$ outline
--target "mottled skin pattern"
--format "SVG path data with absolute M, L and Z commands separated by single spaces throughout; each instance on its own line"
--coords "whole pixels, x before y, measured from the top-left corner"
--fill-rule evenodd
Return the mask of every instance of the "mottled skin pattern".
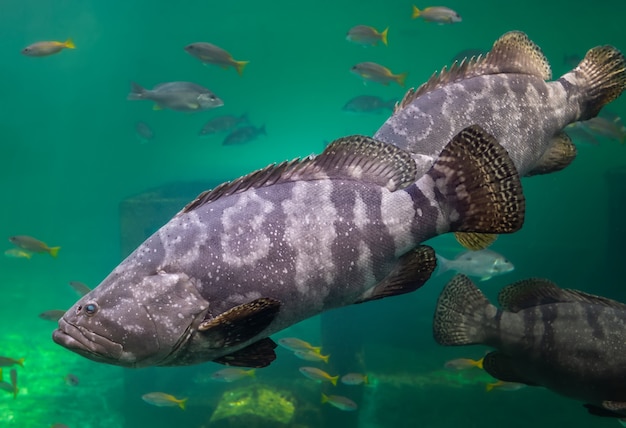
M 582 102 L 586 100 L 584 88 L 576 84 L 577 79 L 573 71 L 555 82 L 544 82 L 540 77 L 524 74 L 499 74 L 474 77 L 446 85 L 420 96 L 386 121 L 373 137 L 412 152 L 422 174 L 426 172 L 450 138 L 467 125 L 478 124 L 495 137 L 508 152 L 521 176 L 531 170 L 551 144 L 553 138 L 568 124 L 581 119 Z
M 499 294 L 500 309 L 491 304 L 480 290 L 465 275 L 457 275 L 444 287 L 436 307 L 433 328 L 435 340 L 442 345 L 460 345 L 483 344 L 497 349 L 484 357 L 483 368 L 491 375 L 501 380 L 545 387 L 559 394 L 582 401 L 602 409 L 626 415 L 626 305 L 612 300 L 574 290 L 563 290 L 546 280 L 538 279 L 523 280 L 504 288 Z M 616 407 L 606 403 L 616 403 Z
M 512 362 L 522 381 L 544 386 L 560 394 L 600 406 L 605 400 L 626 402 L 626 343 L 624 339 L 626 330 L 626 310 L 584 303 L 564 302 L 533 307 L 514 313 L 501 311 L 496 335 L 487 339 L 485 343 L 512 357 Z
M 143 244 L 110 274 L 99 286 L 70 309 L 69 314 L 96 301 L 104 312 L 92 318 L 82 318 L 81 333 L 108 345 L 98 350 L 110 359 L 101 358 L 82 350 L 90 358 L 128 366 L 168 365 L 168 360 L 177 359 L 176 364 L 191 364 L 210 360 L 244 347 L 260 338 L 254 338 L 228 350 L 218 348 L 181 355 L 169 354 L 186 338 L 182 331 L 192 332 L 205 317 L 218 315 L 234 306 L 262 297 L 271 297 L 282 302 L 279 315 L 261 337 L 265 337 L 279 330 L 327 309 L 354 303 L 387 274 L 400 256 L 418 243 L 447 229 L 439 207 L 425 199 L 416 185 L 393 192 L 376 185 L 355 181 L 316 180 L 280 184 L 222 198 L 176 217 Z M 117 346 L 91 333 L 104 331 L 108 336 L 123 339 Z M 60 325 L 82 337 L 75 328 L 62 319 Z M 136 334 L 153 339 L 137 341 Z M 414 199 L 419 203 L 419 210 L 415 210 Z M 154 304 L 155 296 L 163 305 Z

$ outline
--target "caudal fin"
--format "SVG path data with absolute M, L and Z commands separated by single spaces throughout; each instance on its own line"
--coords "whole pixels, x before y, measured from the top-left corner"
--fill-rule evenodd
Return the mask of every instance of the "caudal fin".
M 145 95 L 146 91 L 142 86 L 134 82 L 131 82 L 131 91 L 127 97 L 128 100 L 138 100 L 145 99 Z
M 52 247 L 48 249 L 49 254 L 53 257 L 56 258 L 61 247 Z
M 626 60 L 621 52 L 613 46 L 600 46 L 589 50 L 581 62 L 574 70 L 563 77 L 566 81 L 572 79 L 569 75 L 573 74 L 573 80 L 578 84 L 586 91 L 581 111 L 581 117 L 577 120 L 586 120 L 594 117 L 598 114 L 602 107 L 617 98 L 626 88 Z
M 235 65 L 234 66 L 239 75 L 241 76 L 245 67 L 249 62 L 250 61 L 235 61 Z
M 489 337 L 490 325 L 497 310 L 469 278 L 463 275 L 456 275 L 444 288 L 438 300 L 434 315 L 433 330 L 434 338 L 439 344 L 453 346 L 457 345 L 484 344 Z
M 428 174 L 432 179 L 437 192 L 442 210 L 449 220 L 449 230 L 455 232 L 472 232 L 496 234 L 515 232 L 521 228 L 524 220 L 525 204 L 521 183 L 515 166 L 504 148 L 498 144 L 495 138 L 487 133 L 478 124 L 462 129 L 442 151 Z

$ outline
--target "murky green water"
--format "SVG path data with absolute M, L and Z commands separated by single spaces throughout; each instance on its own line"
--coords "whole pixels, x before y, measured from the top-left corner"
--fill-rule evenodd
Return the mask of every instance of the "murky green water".
M 556 77 L 570 69 L 562 60 L 567 55 L 583 55 L 590 47 L 609 43 L 626 50 L 622 1 L 552 3 L 532 0 L 507 6 L 495 1 L 445 3 L 463 16 L 462 23 L 446 26 L 410 19 L 411 3 L 349 0 L 308 2 L 208 1 L 8 1 L 1 3 L 0 38 L 2 113 L 0 117 L 0 193 L 3 203 L 0 237 L 25 234 L 62 247 L 58 259 L 39 254 L 30 259 L 0 258 L 0 355 L 25 358 L 24 368 L 18 367 L 18 397 L 0 391 L 0 426 L 33 428 L 62 423 L 72 428 L 151 427 L 206 427 L 224 392 L 245 385 L 264 385 L 291 396 L 303 415 L 290 426 L 398 427 L 569 426 L 617 427 L 617 421 L 589 417 L 581 406 L 542 389 L 484 392 L 485 374 L 460 375 L 441 370 L 445 361 L 459 357 L 480 358 L 483 348 L 444 348 L 436 346 L 431 336 L 431 318 L 436 297 L 450 274 L 434 278 L 421 290 L 410 295 L 339 310 L 304 322 L 277 336 L 295 336 L 317 343 L 324 341 L 332 363 L 328 370 L 366 370 L 376 382 L 367 388 L 339 386 L 333 393 L 349 396 L 361 406 L 357 412 L 343 412 L 320 403 L 320 391 L 330 392 L 297 373 L 302 363 L 282 348 L 271 367 L 258 371 L 256 379 L 230 385 L 205 381 L 207 375 L 222 367 L 212 363 L 190 368 L 127 370 L 90 362 L 54 344 L 49 337 L 55 324 L 38 318 L 43 310 L 68 308 L 78 297 L 66 283 L 76 279 L 95 287 L 121 260 L 121 246 L 130 237 L 120 234 L 120 203 L 127 198 L 170 183 L 197 181 L 220 183 L 271 163 L 319 152 L 330 139 L 356 133 L 373 135 L 388 114 L 351 115 L 340 110 L 347 100 L 362 93 L 400 99 L 406 89 L 370 83 L 366 86 L 348 70 L 359 61 L 375 61 L 397 72 L 409 71 L 407 86 L 417 86 L 466 48 L 488 49 L 496 38 L 508 30 L 523 30 L 544 49 Z M 564 286 L 625 299 L 621 215 L 626 199 L 626 148 L 604 139 L 598 146 L 580 144 L 578 160 L 561 173 L 524 180 L 528 209 L 523 231 L 500 239 L 494 248 L 516 263 L 516 272 L 489 281 L 483 287 L 492 299 L 503 284 L 530 276 L 545 276 Z M 150 101 L 126 101 L 132 80 L 148 87 L 176 79 L 205 85 L 225 101 L 223 108 L 194 114 L 152 110 Z M 253 124 L 266 126 L 267 135 L 243 146 L 221 146 L 222 135 L 202 140 L 196 135 L 208 119 L 223 114 L 247 114 Z M 232 69 L 203 66 L 183 50 L 184 45 L 200 41 L 212 42 L 230 51 L 236 59 L 250 61 L 241 77 Z M 346 30 L 358 23 L 389 29 L 389 46 L 364 48 L 345 41 Z M 41 59 L 20 55 L 21 48 L 40 40 L 64 40 L 71 37 L 78 48 Z M 141 394 L 159 390 L 189 398 L 187 410 L 151 407 L 141 400 Z M 151 125 L 156 137 L 141 145 L 133 127 L 138 120 Z M 449 256 L 455 251 L 451 237 L 437 238 L 435 248 Z M 608 106 L 612 112 L 626 116 L 625 97 Z M 69 372 L 79 377 L 79 386 L 68 386 L 64 379 Z

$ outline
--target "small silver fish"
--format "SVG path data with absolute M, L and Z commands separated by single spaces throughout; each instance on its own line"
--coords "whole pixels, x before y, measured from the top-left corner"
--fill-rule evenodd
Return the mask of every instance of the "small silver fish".
M 215 381 L 224 382 L 228 383 L 236 381 L 243 379 L 247 377 L 255 377 L 255 369 L 251 369 L 247 370 L 239 368 L 227 368 L 215 372 L 211 374 L 211 379 Z
M 386 28 L 381 32 L 377 31 L 374 27 L 363 25 L 358 25 L 353 27 L 349 30 L 347 34 L 346 39 L 351 42 L 363 45 L 370 45 L 374 46 L 381 42 L 385 45 L 388 46 L 387 36 L 388 32 L 388 28 Z
M 50 247 L 45 243 L 37 239 L 30 236 L 22 235 L 14 236 L 9 238 L 9 241 L 20 248 L 33 253 L 41 253 L 45 252 L 56 258 L 60 247 Z
M 437 257 L 439 268 L 438 275 L 448 270 L 452 270 L 470 276 L 478 277 L 483 281 L 487 280 L 495 276 L 507 273 L 514 270 L 514 265 L 502 255 L 493 251 L 485 249 L 477 251 L 467 251 L 460 254 L 453 260 L 449 260 L 439 255 Z
M 31 258 L 33 253 L 29 251 L 19 248 L 13 248 L 11 249 L 5 250 L 4 254 L 8 257 L 15 258 L 24 258 L 29 259 Z
M 356 403 L 347 397 L 335 395 L 326 395 L 322 393 L 322 398 L 321 403 L 328 403 L 342 411 L 354 411 L 358 409 L 358 407 Z
M 340 376 L 332 376 L 326 372 L 320 369 L 313 367 L 300 367 L 299 370 L 304 376 L 312 380 L 324 382 L 331 382 L 335 387 Z
M 351 72 L 359 76 L 366 81 L 371 81 L 387 85 L 391 82 L 395 82 L 401 86 L 404 86 L 406 77 L 407 77 L 408 73 L 393 74 L 390 69 L 374 62 L 362 62 L 355 65 L 351 68 Z
M 387 101 L 378 96 L 366 95 L 359 95 L 349 100 L 342 108 L 343 111 L 361 114 L 373 114 L 386 112 L 390 110 L 393 110 L 396 103 L 395 99 Z
M 360 373 L 349 373 L 341 377 L 341 381 L 343 384 L 350 385 L 355 385 L 368 384 L 369 382 L 368 376 Z
M 79 281 L 70 281 L 69 284 L 76 293 L 81 297 L 85 295 L 91 291 L 91 288 L 87 286 L 87 285 Z
M 313 346 L 309 342 L 293 337 L 286 337 L 280 339 L 277 341 L 280 346 L 291 351 L 311 351 L 317 353 L 321 353 L 321 347 Z
M 252 125 L 241 127 L 230 132 L 224 139 L 222 143 L 224 145 L 238 145 L 247 143 L 252 141 L 256 139 L 261 135 L 266 135 L 265 124 L 258 128 Z
M 412 19 L 421 18 L 428 22 L 435 22 L 441 24 L 448 24 L 461 22 L 462 20 L 461 16 L 455 11 L 449 8 L 445 7 L 438 6 L 432 7 L 428 7 L 422 10 L 413 5 Z
M 207 122 L 202 128 L 199 133 L 199 136 L 203 137 L 211 135 L 222 132 L 227 132 L 233 130 L 240 125 L 250 123 L 246 114 L 242 114 L 241 116 L 229 115 L 223 115 L 212 119 Z
M 330 355 L 322 355 L 314 351 L 308 350 L 301 350 L 293 352 L 297 358 L 308 361 L 319 362 L 321 361 L 325 363 L 329 363 L 328 362 Z
M 233 67 L 237 71 L 239 75 L 242 75 L 244 67 L 250 62 L 248 61 L 236 61 L 229 52 L 213 44 L 204 42 L 196 42 L 188 45 L 184 48 L 188 53 L 206 64 L 213 64 L 224 68 Z
M 185 410 L 187 398 L 179 399 L 173 395 L 161 392 L 152 392 L 143 395 L 142 398 L 146 403 L 159 407 L 179 407 L 183 410 Z
M 148 90 L 136 83 L 131 83 L 132 88 L 127 100 L 153 100 L 156 104 L 155 109 L 169 109 L 179 111 L 199 111 L 206 110 L 222 106 L 224 104 L 222 100 L 209 90 L 199 85 L 189 82 L 169 82 L 160 84 L 156 86 L 152 90 Z
M 585 121 L 582 121 L 577 124 L 594 137 L 602 137 L 613 140 L 617 140 L 623 145 L 626 141 L 626 128 L 618 115 L 613 118 L 610 118 L 602 116 L 598 116 Z
M 154 139 L 154 133 L 151 127 L 146 123 L 142 121 L 137 121 L 135 124 L 135 133 L 137 137 L 142 144 L 148 143 Z
M 40 318 L 44 320 L 56 322 L 61 318 L 66 311 L 67 310 L 49 310 L 43 312 L 39 314 L 39 318 Z

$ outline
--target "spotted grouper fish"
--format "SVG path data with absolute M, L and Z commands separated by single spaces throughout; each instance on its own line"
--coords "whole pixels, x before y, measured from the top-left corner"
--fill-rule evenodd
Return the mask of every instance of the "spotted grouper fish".
M 434 337 L 441 345 L 459 345 L 482 344 L 496 348 L 483 359 L 483 367 L 489 374 L 502 381 L 545 387 L 559 394 L 582 401 L 592 414 L 626 418 L 626 304 L 575 290 L 562 289 L 549 281 L 541 279 L 524 280 L 503 288 L 497 297 L 501 308 L 492 305 L 470 279 L 458 274 L 444 289 L 439 298 L 434 319 Z
M 524 203 L 519 176 L 503 148 L 477 125 L 459 132 L 443 150 L 428 172 L 418 178 L 416 163 L 407 151 L 363 136 L 346 137 L 333 142 L 319 155 L 271 166 L 201 194 L 133 252 L 100 283 L 65 313 L 53 335 L 53 341 L 92 360 L 130 367 L 189 365 L 209 361 L 239 366 L 263 367 L 275 360 L 275 343 L 267 336 L 325 310 L 415 291 L 429 278 L 437 263 L 433 249 L 419 243 L 446 231 L 509 233 L 522 227 Z
M 507 33 L 497 40 L 487 55 L 460 62 L 432 77 L 416 90 L 410 90 L 396 108 L 394 113 L 375 134 L 374 138 L 390 143 L 410 152 L 418 165 L 418 176 L 429 169 L 449 140 L 462 129 L 473 124 L 478 124 L 495 137 L 507 151 L 521 176 L 550 173 L 564 168 L 572 162 L 576 155 L 576 148 L 563 130 L 568 124 L 596 116 L 602 107 L 619 96 L 626 86 L 626 62 L 623 55 L 614 47 L 604 46 L 591 49 L 577 67 L 555 81 L 546 81 L 552 78 L 550 65 L 538 46 L 523 33 L 514 31 Z M 495 237 L 457 234 L 457 238 L 468 248 L 474 250 L 485 248 Z

